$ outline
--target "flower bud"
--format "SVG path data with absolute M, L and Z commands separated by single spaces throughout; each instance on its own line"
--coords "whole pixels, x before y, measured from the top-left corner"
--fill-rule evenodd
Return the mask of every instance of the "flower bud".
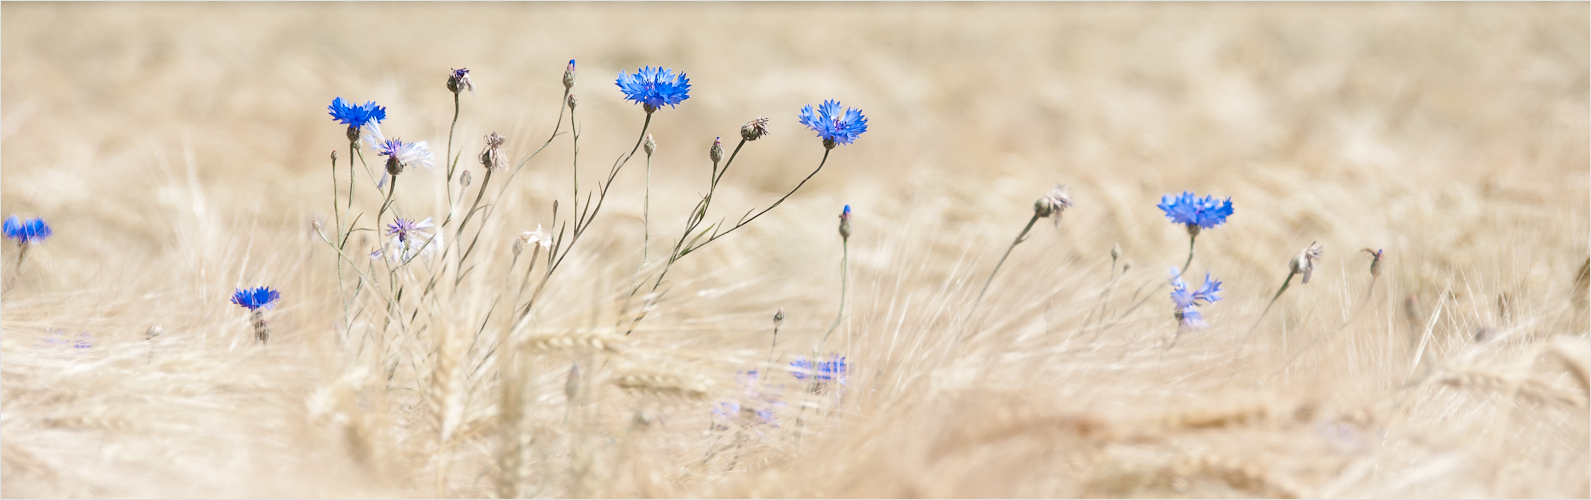
M 769 134 L 768 128 L 769 118 L 759 116 L 758 118 L 744 124 L 741 128 L 741 136 L 747 141 L 754 141 L 764 136 Z
M 466 188 L 470 186 L 472 182 L 472 174 L 470 170 L 465 170 L 460 173 L 460 179 L 459 181 L 461 186 Z
M 724 152 L 721 142 L 721 138 L 716 138 L 709 152 L 709 156 L 712 162 L 716 164 L 722 160 Z
M 511 246 L 511 252 L 514 257 L 518 257 L 522 252 L 524 246 L 525 240 L 522 238 L 515 238 Z
M 776 328 L 782 325 L 785 318 L 785 312 L 781 306 L 773 317 L 773 321 Z
M 577 103 L 577 97 L 573 94 L 568 95 L 567 103 L 568 107 L 572 110 L 576 109 Z
M 1110 255 L 1113 261 L 1119 259 L 1121 252 L 1121 248 L 1118 242 L 1117 244 L 1114 244 L 1110 251 Z
M 571 89 L 575 84 L 576 79 L 575 68 L 575 60 L 571 59 L 569 62 L 563 77 L 562 82 L 566 89 Z
M 849 205 L 845 205 L 840 218 L 839 232 L 843 240 L 847 240 L 851 234 L 851 226 L 850 222 L 851 218 L 851 209 Z
M 648 157 L 652 156 L 656 149 L 657 145 L 653 139 L 651 134 L 647 134 L 643 143 L 643 147 Z
M 336 150 L 332 150 L 330 154 L 330 157 L 333 162 L 337 161 L 338 157 L 338 154 Z
M 1369 270 L 1373 277 L 1379 277 L 1379 266 L 1383 257 L 1384 249 L 1378 249 L 1373 251 L 1367 248 L 1362 249 L 1362 251 L 1371 254 L 1372 260 Z

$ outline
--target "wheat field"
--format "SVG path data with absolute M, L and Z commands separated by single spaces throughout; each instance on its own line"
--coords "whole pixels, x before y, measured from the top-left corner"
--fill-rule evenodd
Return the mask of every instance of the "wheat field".
M 1591 223 L 1591 32 L 1587 4 L 1007 4 L 7 3 L 0 7 L 0 215 L 45 218 L 55 235 L 25 252 L 5 241 L 0 350 L 0 495 L 19 497 L 1591 497 L 1587 270 Z M 352 171 L 345 129 L 326 115 L 334 96 L 386 105 L 385 134 L 429 142 L 439 167 L 400 174 L 392 209 L 415 218 L 461 216 L 488 185 L 467 260 L 451 252 L 390 273 L 366 257 L 382 238 L 354 231 L 342 257 L 321 235 L 376 225 L 385 200 L 366 171 Z M 1182 328 L 1166 286 L 1168 268 L 1189 260 L 1188 233 L 1155 205 L 1183 190 L 1232 198 L 1234 215 L 1198 236 L 1187 280 L 1222 279 L 1222 300 L 1199 307 L 1209 328 Z M 708 150 L 717 136 L 731 149 L 745 121 L 769 116 L 771 136 L 743 145 L 705 217 L 708 224 L 767 207 L 824 161 L 822 169 L 775 210 L 661 271 L 713 172 Z M 623 163 L 599 212 L 538 295 L 525 291 L 541 251 L 514 238 L 541 225 L 556 235 L 638 138 L 644 120 L 658 150 Z M 614 76 L 649 64 L 688 73 L 691 98 L 648 115 L 618 92 Z M 796 112 L 829 98 L 864 110 L 869 131 L 828 153 Z M 256 285 L 279 289 L 263 346 L 232 292 Z M 445 178 L 454 95 L 444 85 L 452 68 L 469 68 L 475 92 L 462 92 L 451 149 L 475 185 Z M 846 358 L 845 383 L 815 384 L 790 363 L 830 352 Z M 506 137 L 504 155 L 524 168 L 491 180 L 475 158 L 491 132 Z M 1054 184 L 1066 184 L 1072 205 L 1011 244 Z M 1326 249 L 1307 285 L 1290 277 L 1289 261 L 1316 241 Z M 561 99 L 566 60 L 577 59 L 575 137 Z M 842 205 L 852 209 L 848 239 L 835 231 Z M 1376 276 L 1362 248 L 1386 250 Z

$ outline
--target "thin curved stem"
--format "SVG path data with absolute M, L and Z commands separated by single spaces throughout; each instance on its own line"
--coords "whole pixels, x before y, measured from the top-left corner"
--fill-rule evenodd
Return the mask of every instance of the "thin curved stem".
M 847 296 L 848 280 L 848 238 L 842 238 L 842 294 L 841 294 L 839 311 L 831 327 L 820 342 L 818 346 L 818 352 L 821 353 L 826 342 L 839 325 L 844 314 Z
M 1017 245 L 1024 241 L 1034 225 L 1041 216 L 1035 214 L 1007 249 L 993 270 L 972 306 L 972 310 L 976 310 L 976 308 L 980 303 L 990 286 L 998 271 Z
M 1350 325 L 1357 316 L 1359 312 L 1363 310 L 1368 303 L 1378 277 L 1372 275 L 1372 280 L 1368 286 L 1366 295 L 1342 325 L 1318 335 L 1296 353 L 1280 368 L 1266 378 L 1272 378 L 1286 370 L 1293 363 L 1317 343 L 1325 339 Z

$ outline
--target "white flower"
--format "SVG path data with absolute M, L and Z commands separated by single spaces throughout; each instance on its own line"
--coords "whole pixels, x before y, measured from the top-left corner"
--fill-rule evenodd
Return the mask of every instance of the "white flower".
M 544 249 L 550 248 L 552 241 L 550 234 L 543 230 L 539 223 L 535 231 L 528 231 L 522 232 L 518 239 L 528 244 L 540 245 Z

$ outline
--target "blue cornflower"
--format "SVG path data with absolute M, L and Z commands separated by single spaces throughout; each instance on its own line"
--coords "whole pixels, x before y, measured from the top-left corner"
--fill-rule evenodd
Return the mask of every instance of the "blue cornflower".
M 846 384 L 847 365 L 845 357 L 835 354 L 827 361 L 820 361 L 815 364 L 810 360 L 804 357 L 799 357 L 791 363 L 793 376 L 800 380 L 805 380 L 810 376 L 813 380 L 822 382 L 837 381 L 843 385 Z
M 6 238 L 16 240 L 19 245 L 27 245 L 39 243 L 54 234 L 49 225 L 39 218 L 34 218 L 22 220 L 13 214 L 3 222 L 3 230 Z
M 1163 195 L 1161 203 L 1157 206 L 1164 211 L 1166 215 L 1172 222 L 1189 226 L 1190 232 L 1194 231 L 1194 227 L 1206 229 L 1222 225 L 1233 212 L 1230 196 L 1223 201 L 1216 199 L 1213 195 L 1202 198 L 1195 197 L 1194 193 L 1185 191 L 1181 195 L 1173 197 L 1169 194 Z
M 386 107 L 378 106 L 374 101 L 369 101 L 362 105 L 355 105 L 338 96 L 332 102 L 328 109 L 334 120 L 348 126 L 352 129 L 359 129 L 368 124 L 378 123 L 386 119 Z
M 92 336 L 87 332 L 80 332 L 76 341 L 72 341 L 63 330 L 56 329 L 49 331 L 52 335 L 44 340 L 47 345 L 64 347 L 70 345 L 76 349 L 88 349 L 92 347 Z
M 616 83 L 624 94 L 626 99 L 642 105 L 649 114 L 665 104 L 671 107 L 689 98 L 690 85 L 686 74 L 682 72 L 676 76 L 672 69 L 656 68 L 648 66 L 640 69 L 634 74 L 619 73 Z M 573 60 L 569 67 L 573 68 Z
M 1203 320 L 1202 314 L 1193 308 L 1222 300 L 1220 296 L 1222 282 L 1215 279 L 1208 272 L 1202 286 L 1196 291 L 1190 291 L 1187 284 L 1181 279 L 1179 269 L 1173 266 L 1170 270 L 1171 279 L 1170 283 L 1173 288 L 1170 295 L 1176 307 L 1175 315 L 1183 327 L 1192 328 L 1203 328 L 1209 326 Z
M 250 289 L 237 289 L 234 294 L 231 300 L 234 303 L 249 310 L 254 311 L 262 307 L 269 309 L 274 307 L 274 303 L 280 298 L 280 293 L 272 288 L 263 286 Z
M 809 104 L 800 111 L 798 118 L 800 123 L 815 131 L 823 141 L 825 147 L 831 149 L 837 144 L 850 144 L 861 134 L 867 131 L 867 119 L 858 108 L 846 108 L 841 113 L 841 104 L 834 100 L 825 100 L 816 110 Z
M 419 256 L 427 258 L 438 248 L 443 246 L 443 237 L 439 234 L 433 234 L 425 231 L 434 227 L 433 219 L 429 217 L 418 222 L 398 217 L 394 217 L 394 222 L 387 226 L 386 235 L 391 237 L 390 244 L 392 251 L 389 255 L 393 261 L 407 261 Z M 372 254 L 372 258 L 379 258 L 379 253 Z

